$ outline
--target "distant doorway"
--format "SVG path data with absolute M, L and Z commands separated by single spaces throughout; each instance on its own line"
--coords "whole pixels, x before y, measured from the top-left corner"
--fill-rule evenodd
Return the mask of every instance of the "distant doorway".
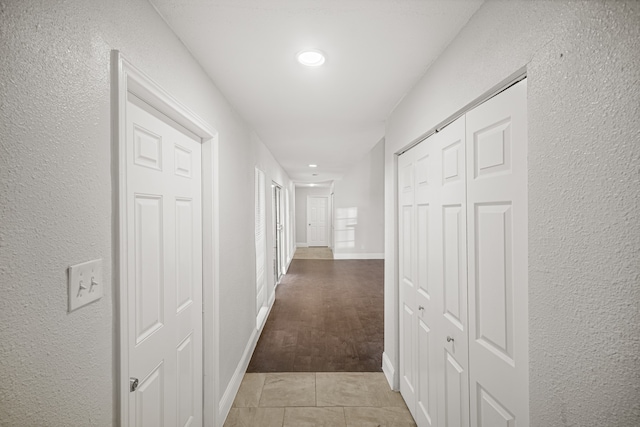
M 274 283 L 278 284 L 284 272 L 285 267 L 283 262 L 285 257 L 284 256 L 283 233 L 284 231 L 282 213 L 282 188 L 275 183 L 272 183 L 272 196 L 273 200 L 272 207 L 272 212 L 274 236 L 274 257 L 273 261 L 274 267 Z
M 328 196 L 308 196 L 307 201 L 307 243 L 309 247 L 318 246 L 328 246 Z

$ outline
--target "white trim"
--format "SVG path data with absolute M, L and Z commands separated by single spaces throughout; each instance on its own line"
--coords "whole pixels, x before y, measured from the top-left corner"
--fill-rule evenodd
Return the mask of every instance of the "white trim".
M 219 415 L 220 425 L 223 425 L 231 408 L 238 391 L 256 345 L 258 336 L 258 330 L 254 329 L 252 334 L 246 346 L 242 356 L 232 377 L 227 387 L 220 400 L 219 407 Z
M 113 200 L 114 224 L 113 245 L 115 265 L 115 313 L 117 325 L 117 349 L 118 353 L 116 370 L 119 411 L 119 424 L 128 425 L 129 418 L 128 327 L 127 312 L 128 308 L 127 293 L 120 288 L 126 283 L 127 271 L 126 225 L 126 105 L 128 93 L 136 95 L 159 111 L 202 139 L 202 179 L 203 275 L 203 396 L 205 402 L 217 401 L 216 382 L 219 377 L 218 354 L 219 343 L 218 306 L 219 263 L 218 259 L 219 247 L 218 163 L 218 132 L 196 114 L 173 97 L 150 78 L 127 61 L 118 50 L 112 50 L 111 55 L 112 91 L 112 128 Z M 203 425 L 208 426 L 216 425 L 216 415 L 209 405 L 203 405 Z
M 250 338 L 248 341 L 242 356 L 226 389 L 222 396 L 218 407 L 220 424 L 215 425 L 223 425 L 228 415 L 250 362 L 256 347 L 258 340 L 262 333 L 265 322 L 262 325 L 259 329 L 254 329 Z M 270 313 L 275 301 L 275 293 L 270 300 L 267 313 L 264 319 L 268 319 Z
M 396 383 L 395 372 L 396 372 L 390 359 L 387 354 L 383 351 L 382 360 L 382 370 L 391 388 L 397 391 L 397 388 L 395 388 Z
M 297 242 L 294 251 L 295 253 L 295 249 L 303 247 L 308 247 L 308 244 L 306 242 L 302 243 L 303 242 Z
M 335 253 L 334 251 L 333 258 L 336 260 L 356 260 L 377 259 L 384 259 L 384 253 Z

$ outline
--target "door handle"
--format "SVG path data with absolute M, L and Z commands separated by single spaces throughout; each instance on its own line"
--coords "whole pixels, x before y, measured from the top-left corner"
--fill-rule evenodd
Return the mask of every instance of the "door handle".
M 418 309 L 420 310 L 424 310 L 424 307 L 423 306 L 419 306 Z
M 454 342 L 454 338 L 450 336 L 446 336 L 448 337 L 446 338 L 447 342 Z
M 139 380 L 136 378 L 130 377 L 130 392 L 134 392 L 138 388 Z

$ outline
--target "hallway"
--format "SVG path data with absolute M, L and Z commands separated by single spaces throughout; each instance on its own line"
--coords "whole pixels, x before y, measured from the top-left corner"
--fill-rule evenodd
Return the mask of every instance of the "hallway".
M 328 260 L 294 259 L 276 291 L 276 300 L 255 350 L 247 372 L 380 372 L 382 364 L 383 340 L 383 313 L 384 309 L 383 292 L 383 260 Z

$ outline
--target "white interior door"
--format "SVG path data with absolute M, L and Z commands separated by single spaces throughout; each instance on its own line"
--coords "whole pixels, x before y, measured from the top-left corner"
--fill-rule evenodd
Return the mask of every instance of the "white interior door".
M 434 136 L 433 146 L 436 151 L 438 180 L 438 197 L 434 204 L 434 222 L 435 232 L 433 249 L 439 252 L 433 258 L 438 290 L 438 301 L 435 305 L 438 312 L 436 339 L 439 400 L 438 405 L 438 425 L 449 427 L 468 427 L 469 421 L 468 324 L 467 287 L 467 226 L 466 203 L 465 128 L 465 118 L 461 117 Z
M 328 246 L 328 228 L 328 198 L 324 196 L 309 196 L 307 202 L 307 213 L 308 225 L 307 232 L 308 246 Z
M 401 313 L 400 322 L 401 359 L 400 364 L 401 379 L 400 390 L 410 410 L 419 426 L 437 426 L 437 386 L 438 328 L 437 324 L 441 310 L 438 305 L 440 300 L 439 279 L 439 250 L 434 240 L 438 235 L 436 226 L 437 215 L 432 211 L 438 202 L 440 185 L 436 152 L 431 139 L 423 142 L 399 157 L 399 179 L 400 209 L 399 215 L 400 229 L 400 309 Z
M 254 188 L 255 204 L 254 208 L 255 231 L 256 280 L 256 302 L 257 324 L 260 326 L 266 317 L 267 309 L 267 268 L 266 245 L 266 185 L 264 172 L 256 167 L 255 171 Z
M 399 238 L 399 328 L 400 358 L 399 362 L 400 380 L 400 392 L 414 417 L 417 418 L 416 409 L 416 397 L 418 384 L 417 357 L 417 315 L 418 305 L 416 299 L 417 291 L 416 287 L 418 270 L 418 258 L 416 245 L 415 190 L 415 148 L 403 154 L 398 159 L 398 190 L 399 200 L 398 204 Z
M 137 388 L 129 394 L 129 425 L 138 427 L 177 426 L 202 426 L 202 356 L 202 240 L 201 199 L 201 143 L 171 124 L 170 120 L 131 95 L 126 107 L 126 140 L 127 174 L 126 179 L 127 209 L 127 275 L 128 311 L 129 375 L 140 380 Z
M 470 314 L 471 406 L 471 424 L 475 427 L 487 426 L 528 427 L 528 266 L 527 142 L 526 98 L 527 86 L 524 80 L 469 112 L 466 117 L 468 162 L 469 265 Z

